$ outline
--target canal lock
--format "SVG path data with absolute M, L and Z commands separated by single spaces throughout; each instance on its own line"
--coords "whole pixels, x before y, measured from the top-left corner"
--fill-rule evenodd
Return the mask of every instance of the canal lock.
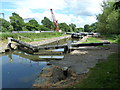
M 53 65 L 49 64 L 49 60 L 60 60 L 64 58 L 64 54 L 62 55 L 61 55 L 64 50 L 63 48 L 61 49 L 56 49 L 52 50 L 52 53 L 51 51 L 47 51 L 47 50 L 43 53 L 43 51 L 41 51 L 41 52 L 34 55 L 23 52 L 19 50 L 12 51 L 7 53 L 4 53 L 3 57 L 4 55 L 5 57 L 3 59 L 7 57 L 10 61 L 10 64 L 9 65 L 13 63 L 14 63 L 14 59 L 17 59 L 17 57 L 21 57 L 27 61 L 27 63 L 30 59 L 30 63 L 33 62 L 31 63 L 36 63 L 37 65 L 37 63 L 42 61 L 44 64 L 40 70 L 42 75 L 42 71 L 45 70 L 44 68 L 48 66 L 49 68 L 52 67 L 53 67 Z M 50 85 L 52 81 L 54 83 L 52 83 L 54 87 L 55 83 L 57 83 L 65 80 L 69 77 L 72 76 L 68 69 L 64 70 L 66 69 L 63 67 L 55 68 L 58 66 L 54 66 L 54 68 L 55 69 L 51 70 L 51 73 L 53 73 L 52 77 L 51 75 L 52 79 L 50 80 L 50 82 L 51 80 Z M 35 85 L 37 84 L 35 84 L 37 79 L 35 80 L 35 77 L 37 76 L 35 76 L 30 85 L 30 82 L 29 85 L 24 86 L 24 85 L 20 86 L 19 84 L 18 87 L 22 87 L 23 86 L 23 88 L 26 87 L 27 87 L 27 88 L 32 86 L 32 84 L 34 88 Z M 67 39 L 59 41 L 60 42 L 56 44 L 61 44 L 61 43 L 65 44 L 67 40 L 72 40 L 70 39 Z M 4 88 L 9 87 L 7 88 L 11 87 L 8 85 L 3 85 Z M 57 43 L 56 42 L 52 43 L 48 44 L 48 45 L 53 44 L 53 45 Z M 60 71 L 62 74 L 62 76 L 58 76 L 57 75 L 60 75 Z M 4 84 L 6 81 L 7 80 L 3 80 Z M 19 82 L 17 83 L 22 83 L 26 84 L 23 82 Z M 5 75 L 3 74 L 9 71 L 7 71 L 2 74 Z M 13 88 L 15 86 L 10 86 Z M 59 54 L 57 53 L 55 52 L 59 52 Z M 23 72 L 21 71 L 20 71 L 21 73 Z M 58 74 L 56 75 L 55 75 L 53 74 Z M 36 81 L 34 83 L 34 80 Z M 10 70 L 9 73 L 10 75 Z M 57 76 L 58 77 L 54 77 L 56 76 Z M 20 66 L 19 68 L 21 68 Z M 73 76 L 75 76 L 74 74 Z M 14 82 L 13 84 L 15 84 Z M 46 53 L 47 52 L 47 55 Z M 4 71 L 4 68 L 3 69 Z M 37 75 L 38 77 L 38 74 Z M 4 77 L 5 79 L 5 76 Z M 40 83 L 39 84 L 40 86 Z

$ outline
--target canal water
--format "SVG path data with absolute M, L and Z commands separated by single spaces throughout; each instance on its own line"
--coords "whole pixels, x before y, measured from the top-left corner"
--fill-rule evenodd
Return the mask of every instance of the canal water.
M 1 56 L 2 58 L 2 88 L 31 88 L 32 86 L 32 85 L 37 78 L 37 77 L 41 71 L 46 65 L 47 67 L 47 63 L 50 61 L 48 60 L 59 60 L 65 57 L 63 56 L 50 56 L 46 55 L 48 56 L 34 55 L 30 55 L 24 52 L 20 51 L 12 51 L 14 52 L 10 52 Z
M 64 57 L 63 53 L 61 56 L 61 54 L 55 55 L 42 55 L 38 54 L 34 55 L 28 54 L 19 50 L 18 50 L 16 51 L 15 51 L 3 54 L 0 55 L 0 59 L 2 56 L 1 62 L 0 60 L 0 65 L 2 62 L 2 88 L 31 88 L 33 83 L 34 83 L 42 69 L 47 66 L 50 60 L 62 60 Z M 61 48 L 62 49 L 55 49 L 51 51 L 53 52 L 61 52 L 65 50 Z M 66 42 L 66 40 L 62 40 L 64 41 L 60 41 L 59 44 L 61 44 L 62 42 L 62 44 Z M 72 40 L 72 42 L 76 42 L 78 40 Z M 56 44 L 56 42 L 52 43 L 55 44 Z M 50 43 L 49 45 L 51 45 Z

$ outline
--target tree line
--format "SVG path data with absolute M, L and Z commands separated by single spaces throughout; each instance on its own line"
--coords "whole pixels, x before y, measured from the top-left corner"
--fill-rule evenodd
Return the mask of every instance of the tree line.
M 20 17 L 20 15 L 16 13 L 12 13 L 12 16 L 8 18 L 10 18 L 10 21 L 4 20 L 6 19 L 0 18 L 0 20 L 1 24 L 0 29 L 1 32 L 5 32 L 20 31 L 46 31 L 55 30 L 55 26 L 53 22 L 52 21 L 51 22 L 49 18 L 45 17 L 43 18 L 45 19 L 41 20 L 42 25 L 41 25 L 34 19 L 30 20 L 27 22 L 26 23 L 22 17 Z M 88 32 L 92 31 L 96 29 L 96 23 L 94 23 L 90 25 L 86 24 L 83 29 L 82 27 L 78 28 L 77 28 L 75 24 L 72 23 L 70 24 L 69 25 L 64 22 L 65 23 L 59 23 L 58 26 L 59 24 L 59 29 L 63 31 L 64 32 L 79 32 L 88 31 Z
M 84 28 L 80 27 L 78 29 L 74 23 L 69 24 L 69 25 L 64 22 L 65 23 L 58 23 L 59 27 L 59 29 L 63 31 L 64 32 L 98 32 L 102 34 L 118 34 L 116 35 L 120 34 L 120 1 L 118 2 L 114 2 L 104 1 L 102 5 L 101 4 L 102 8 L 102 13 L 96 16 L 97 22 L 93 23 L 90 25 L 88 24 L 84 25 Z M 10 20 L 11 21 L 8 21 L 2 18 L 0 18 L 0 25 L 1 23 L 0 30 L 1 32 L 5 32 L 18 31 L 44 31 L 55 30 L 55 26 L 53 22 L 51 21 L 50 20 L 50 19 L 46 17 L 45 16 L 43 20 L 41 20 L 42 25 L 41 25 L 34 19 L 27 21 L 29 22 L 24 22 L 24 19 L 23 18 L 19 16 L 20 15 L 16 13 L 12 13 L 12 15 L 10 18 L 9 16 Z
M 117 2 L 113 1 L 111 2 L 107 0 L 108 1 L 103 1 L 103 3 L 101 5 L 102 9 L 102 13 L 96 16 L 97 22 L 94 23 L 90 25 L 86 24 L 84 27 L 84 31 L 90 32 L 90 31 L 94 32 L 98 32 L 102 34 L 100 35 L 109 35 L 107 36 L 114 35 L 120 35 L 120 1 Z
M 104 35 L 109 35 L 114 34 L 119 35 L 120 33 L 120 1 L 116 2 L 112 2 L 106 1 L 107 2 L 102 2 L 104 3 L 100 6 L 102 6 L 102 10 L 103 12 L 101 14 L 97 15 L 97 19 L 98 21 L 96 25 L 97 25 L 97 31 Z

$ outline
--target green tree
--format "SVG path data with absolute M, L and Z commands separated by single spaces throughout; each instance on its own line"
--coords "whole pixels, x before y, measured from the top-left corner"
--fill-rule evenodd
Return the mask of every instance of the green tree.
M 106 2 L 103 2 L 102 9 L 103 7 L 103 13 L 98 15 L 97 17 L 98 21 L 98 30 L 101 34 L 105 34 L 109 32 L 108 31 L 106 28 L 107 23 L 106 19 L 108 16 L 112 11 L 112 9 L 110 3 Z
M 40 30 L 40 26 L 36 20 L 30 20 L 29 22 L 25 24 L 26 29 L 30 31 L 36 31 Z
M 78 32 L 83 32 L 84 29 L 80 27 L 81 28 L 77 28 Z
M 13 27 L 14 31 L 22 31 L 23 29 L 21 28 L 23 28 L 25 24 L 23 18 L 22 20 L 22 16 L 21 18 L 17 13 L 12 13 L 12 16 L 10 18 L 10 22 Z
M 46 17 L 44 17 L 44 18 L 41 22 L 43 25 L 45 27 L 49 29 L 50 29 L 54 30 L 55 28 L 54 23 L 51 21 Z
M 71 23 L 70 25 L 69 23 L 69 27 L 71 27 L 73 31 L 73 32 L 77 32 L 77 29 L 75 24 Z
M 9 22 L 2 18 L 0 18 L 0 31 L 3 32 L 7 32 L 11 31 L 10 27 L 11 27 Z
M 65 23 L 59 23 L 59 27 L 62 31 L 66 32 L 70 32 L 70 27 Z
M 69 29 L 70 27 L 70 32 L 73 32 L 73 30 L 70 26 Z
M 85 26 L 84 24 L 84 32 L 90 32 L 90 27 L 87 23 Z
M 43 31 L 50 31 L 50 29 L 46 27 L 45 27 L 42 25 L 40 25 L 40 30 Z
M 120 34 L 120 29 L 119 25 L 120 21 L 120 16 L 119 12 L 120 14 L 119 9 L 120 8 L 115 8 L 114 6 L 116 5 L 115 2 L 111 2 L 107 1 L 108 2 L 103 2 L 102 9 L 103 7 L 103 13 L 98 15 L 97 18 L 98 22 L 97 27 L 97 31 L 98 31 L 102 34 L 107 34 L 105 35 L 114 34 Z M 118 9 L 118 10 L 114 10 L 117 9 Z
M 114 11 L 113 10 L 107 18 L 106 21 L 107 21 L 106 28 L 107 29 L 109 34 L 120 34 L 119 22 L 118 24 L 119 21 L 118 20 L 119 15 L 118 12 Z
M 89 26 L 90 32 L 97 32 L 97 22 L 93 23 Z
M 120 1 L 116 2 L 113 4 L 114 9 L 116 10 L 120 9 Z

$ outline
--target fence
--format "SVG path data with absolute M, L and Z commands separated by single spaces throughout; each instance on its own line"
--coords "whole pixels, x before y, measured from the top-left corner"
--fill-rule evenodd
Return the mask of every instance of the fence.
M 48 32 L 56 32 L 54 31 L 12 31 L 12 33 L 35 33 Z

